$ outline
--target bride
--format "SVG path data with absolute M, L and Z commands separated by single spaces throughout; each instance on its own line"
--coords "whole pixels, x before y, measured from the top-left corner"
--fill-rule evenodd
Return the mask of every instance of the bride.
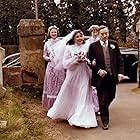
M 86 128 L 95 127 L 97 126 L 97 124 L 95 112 L 98 111 L 98 102 L 97 93 L 95 88 L 91 87 L 90 82 L 90 76 L 89 69 L 86 62 L 86 57 L 85 57 L 88 50 L 88 46 L 84 44 L 84 37 L 83 33 L 79 30 L 74 30 L 68 35 L 66 40 L 68 41 L 66 46 L 62 48 L 65 49 L 63 60 L 63 67 L 67 70 L 66 77 L 63 83 L 57 98 L 52 107 L 48 111 L 47 116 L 53 119 L 63 119 L 68 121 L 70 125 L 72 125 Z M 62 52 L 64 51 L 59 51 Z

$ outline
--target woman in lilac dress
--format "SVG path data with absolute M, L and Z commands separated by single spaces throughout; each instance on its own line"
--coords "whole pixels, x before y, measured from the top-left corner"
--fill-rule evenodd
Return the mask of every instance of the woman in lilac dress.
M 89 37 L 85 42 L 87 46 L 91 46 L 89 45 L 99 40 L 99 26 L 97 25 L 93 25 L 91 26 L 90 26 L 88 30 L 90 35 Z M 94 59 L 92 63 L 94 65 L 96 65 L 96 60 Z M 92 77 L 92 71 L 90 68 L 90 74 L 91 76 L 89 77 Z M 99 115 L 99 112 L 96 114 Z
M 89 45 L 99 40 L 99 26 L 97 25 L 94 25 L 90 26 L 90 28 L 88 30 L 90 34 L 89 39 L 86 40 L 86 43 L 89 43 Z
M 47 42 L 45 43 L 44 47 L 44 51 L 43 58 L 48 62 L 45 74 L 44 81 L 44 85 L 42 99 L 42 103 L 43 107 L 47 108 L 48 109 L 52 106 L 57 96 L 63 82 L 65 77 L 65 72 L 63 68 L 58 70 L 58 69 L 55 68 L 55 64 L 54 60 L 55 54 L 55 48 L 57 47 L 56 43 L 57 43 L 61 40 L 58 38 L 59 30 L 56 26 L 50 26 L 48 29 L 48 38 L 49 38 Z
M 89 47 L 84 44 L 84 38 L 83 33 L 79 30 L 75 30 L 68 41 L 69 45 L 67 45 L 64 54 L 63 63 L 63 67 L 67 70 L 66 77 L 63 83 L 59 93 L 53 107 L 48 110 L 47 116 L 53 119 L 63 119 L 68 121 L 70 125 L 72 125 L 86 128 L 95 127 L 97 126 L 97 124 L 95 112 L 98 111 L 98 100 L 96 90 L 95 88 L 91 87 L 90 82 L 90 78 L 89 69 L 86 63 L 86 57 L 85 57 Z

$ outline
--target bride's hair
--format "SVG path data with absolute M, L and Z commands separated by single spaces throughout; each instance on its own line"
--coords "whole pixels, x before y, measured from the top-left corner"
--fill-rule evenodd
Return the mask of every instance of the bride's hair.
M 76 30 L 72 37 L 67 43 L 67 44 L 72 45 L 74 44 L 74 37 L 75 37 L 77 33 L 79 33 L 83 36 L 84 36 L 83 32 L 81 30 L 77 30 L 77 32 Z M 85 42 L 86 41 L 83 41 L 83 45 Z

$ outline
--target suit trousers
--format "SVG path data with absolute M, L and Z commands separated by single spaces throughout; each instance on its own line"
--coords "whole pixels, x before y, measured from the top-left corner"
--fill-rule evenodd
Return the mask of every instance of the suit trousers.
M 105 77 L 101 78 L 103 77 L 100 77 L 100 84 L 101 85 L 97 86 L 97 93 L 99 101 L 100 113 L 101 119 L 103 124 L 108 124 L 109 122 L 109 107 L 111 103 L 115 97 L 116 87 L 116 81 L 114 77 L 108 73 Z

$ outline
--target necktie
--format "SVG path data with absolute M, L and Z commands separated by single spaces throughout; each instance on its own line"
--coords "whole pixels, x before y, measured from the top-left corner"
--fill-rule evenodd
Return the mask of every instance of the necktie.
M 104 42 L 103 45 L 104 56 L 106 60 L 106 56 L 108 55 L 108 48 L 106 42 Z
M 104 57 L 105 61 L 105 65 L 106 69 L 110 74 L 111 76 L 112 72 L 111 71 L 110 58 L 109 50 L 107 46 L 106 42 L 104 42 L 103 47 Z

